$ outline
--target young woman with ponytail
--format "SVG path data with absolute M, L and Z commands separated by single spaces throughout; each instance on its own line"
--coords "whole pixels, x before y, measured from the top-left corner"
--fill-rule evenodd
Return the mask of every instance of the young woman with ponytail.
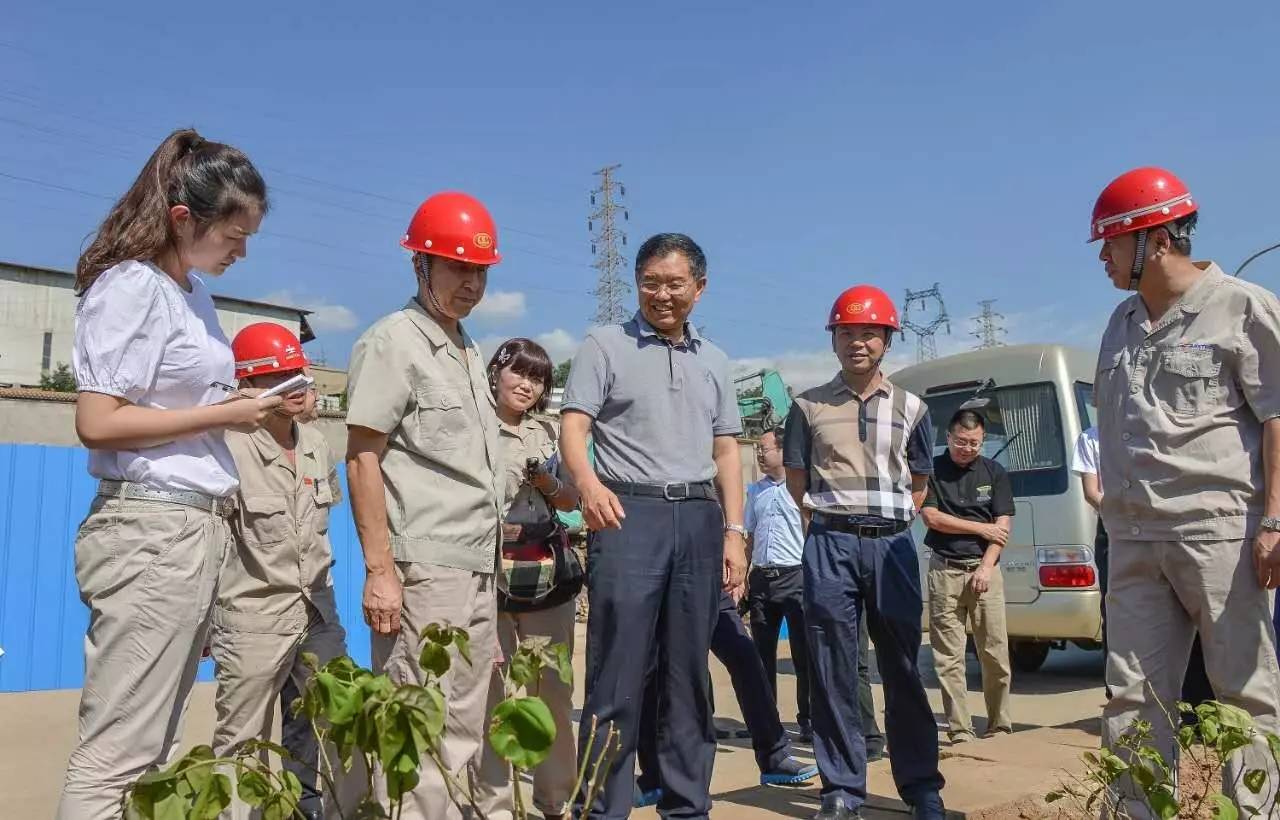
M 256 232 L 267 209 L 266 184 L 247 157 L 233 147 L 205 140 L 193 130 L 178 130 L 162 142 L 125 195 L 112 208 L 77 265 L 78 308 L 72 361 L 79 392 L 75 429 L 90 453 L 89 470 L 101 483 L 75 544 L 75 571 L 82 598 L 90 611 L 77 745 L 70 758 L 58 814 L 59 820 L 104 820 L 121 817 L 121 798 L 127 786 L 149 768 L 164 763 L 177 748 L 184 712 L 209 627 L 219 571 L 230 541 L 227 517 L 239 481 L 223 430 L 255 430 L 282 400 L 229 395 L 220 385 L 234 384 L 233 357 L 205 283 L 193 270 L 217 276 L 245 255 L 247 239 Z

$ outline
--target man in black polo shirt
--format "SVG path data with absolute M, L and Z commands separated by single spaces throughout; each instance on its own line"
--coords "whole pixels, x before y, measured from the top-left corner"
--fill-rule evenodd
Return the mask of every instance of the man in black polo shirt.
M 928 574 L 930 639 L 949 726 L 948 735 L 953 744 L 975 739 L 968 708 L 965 666 L 966 624 L 971 625 L 981 665 L 988 721 L 984 737 L 1013 730 L 1008 707 L 1011 680 L 1002 574 L 997 561 L 1008 539 L 1015 507 L 1008 474 L 998 463 L 981 455 L 986 426 L 980 413 L 962 408 L 950 421 L 947 435 L 948 451 L 934 459 L 934 470 L 921 514 L 928 531 L 925 543 L 933 552 Z

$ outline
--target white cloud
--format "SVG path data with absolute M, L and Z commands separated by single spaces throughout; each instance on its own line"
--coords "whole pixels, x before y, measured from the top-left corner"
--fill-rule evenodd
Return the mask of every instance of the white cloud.
M 280 290 L 261 297 L 261 301 L 303 308 L 312 311 L 307 321 L 315 332 L 336 331 L 349 331 L 355 329 L 360 323 L 358 316 L 350 309 L 343 305 L 331 304 L 322 299 L 297 296 L 292 291 Z
M 526 298 L 524 292 L 512 291 L 493 291 L 487 293 L 478 305 L 472 310 L 470 318 L 488 324 L 494 324 L 521 319 L 526 314 Z
M 556 328 L 547 332 L 536 334 L 530 337 L 547 351 L 548 355 L 555 365 L 571 358 L 576 352 L 582 340 L 562 328 Z M 500 345 L 513 336 L 494 335 L 491 334 L 476 340 L 486 361 L 490 358 Z

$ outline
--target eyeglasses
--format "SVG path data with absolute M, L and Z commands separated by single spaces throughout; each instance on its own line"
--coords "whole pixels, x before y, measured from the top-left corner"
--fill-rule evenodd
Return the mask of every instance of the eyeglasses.
M 682 282 L 670 283 L 647 280 L 639 282 L 639 288 L 642 293 L 651 296 L 657 295 L 661 290 L 665 289 L 669 295 L 675 298 L 679 298 L 693 288 L 693 282 L 687 280 Z
M 952 446 L 962 450 L 973 450 L 971 451 L 981 450 L 983 443 L 981 440 L 977 441 L 973 441 L 961 439 L 948 435 L 948 440 Z

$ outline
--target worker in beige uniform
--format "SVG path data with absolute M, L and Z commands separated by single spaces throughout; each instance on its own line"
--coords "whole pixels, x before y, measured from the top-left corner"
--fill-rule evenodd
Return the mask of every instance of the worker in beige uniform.
M 1107 482 L 1100 508 L 1110 540 L 1107 682 L 1114 695 L 1104 708 L 1103 743 L 1112 747 L 1137 718 L 1150 722 L 1155 747 L 1170 761 L 1174 754 L 1173 722 L 1164 713 L 1177 701 L 1194 636 L 1199 629 L 1208 677 L 1219 700 L 1248 711 L 1260 732 L 1280 732 L 1280 683 L 1268 590 L 1280 586 L 1280 374 L 1280 300 L 1263 288 L 1226 275 L 1215 263 L 1191 261 L 1191 239 L 1198 208 L 1186 186 L 1167 170 L 1142 167 L 1118 177 L 1098 196 L 1091 225 L 1091 239 L 1102 241 L 1099 257 L 1115 287 L 1136 292 L 1117 307 L 1102 338 L 1095 389 L 1102 474 Z M 1280 777 L 1265 741 L 1231 756 L 1223 781 L 1242 809 L 1257 808 Z M 1153 816 L 1126 779 L 1115 795 L 1127 817 Z M 1236 786 L 1248 770 L 1265 770 L 1267 784 L 1260 797 Z
M 261 429 L 253 433 L 228 433 L 227 440 L 241 479 L 237 508 L 232 520 L 236 545 L 222 569 L 210 651 L 216 665 L 216 722 L 212 749 L 219 756 L 230 756 L 241 743 L 251 739 L 269 739 L 279 697 L 288 680 L 301 693 L 310 674 L 303 661 L 304 652 L 315 655 L 320 665 L 347 653 L 344 630 L 339 622 L 331 574 L 333 555 L 328 536 L 330 509 L 342 499 L 334 457 L 320 430 L 296 421 L 313 407 L 314 397 L 304 386 L 283 396 L 284 402 Z M 231 343 L 241 387 L 269 390 L 303 373 L 309 363 L 298 339 L 288 329 L 270 322 L 245 326 Z M 323 809 L 315 772 L 320 771 L 318 746 L 313 732 L 291 732 L 285 736 L 287 747 L 300 764 L 292 767 L 303 785 L 303 815 L 319 819 Z
M 541 637 L 553 644 L 566 644 L 572 655 L 576 610 L 575 599 L 582 586 L 582 569 L 554 513 L 576 509 L 580 495 L 565 471 L 559 468 L 555 426 L 532 415 L 546 407 L 554 367 L 544 348 L 529 339 L 515 338 L 501 344 L 487 366 L 499 416 L 505 495 L 503 565 L 498 577 L 499 601 L 498 632 L 505 669 L 522 640 Z M 567 818 L 577 771 L 572 715 L 573 685 L 562 680 L 556 670 L 545 669 L 535 691 L 547 705 L 556 725 L 556 736 L 547 759 L 533 769 L 533 804 L 546 820 Z M 480 806 L 488 820 L 508 820 L 514 815 L 509 766 L 486 742 L 483 751 Z M 501 676 L 495 676 L 490 698 L 490 709 L 504 696 Z
M 373 632 L 373 665 L 398 684 L 423 684 L 426 674 L 419 664 L 420 632 L 430 623 L 466 628 L 470 639 L 470 664 L 454 651 L 451 667 L 441 681 L 448 712 L 440 753 L 452 776 L 464 783 L 486 733 L 486 702 L 497 648 L 495 566 L 499 548 L 503 493 L 497 419 L 483 359 L 460 323 L 483 298 L 489 266 L 498 262 L 496 224 L 482 204 L 466 194 L 449 192 L 432 196 L 419 207 L 401 243 L 412 255 L 418 284 L 416 296 L 402 309 L 378 321 L 359 338 L 352 353 L 348 389 L 348 482 L 356 527 L 367 565 L 362 611 Z M 440 772 L 427 761 L 419 783 L 406 798 L 404 817 L 440 820 L 460 815 Z

